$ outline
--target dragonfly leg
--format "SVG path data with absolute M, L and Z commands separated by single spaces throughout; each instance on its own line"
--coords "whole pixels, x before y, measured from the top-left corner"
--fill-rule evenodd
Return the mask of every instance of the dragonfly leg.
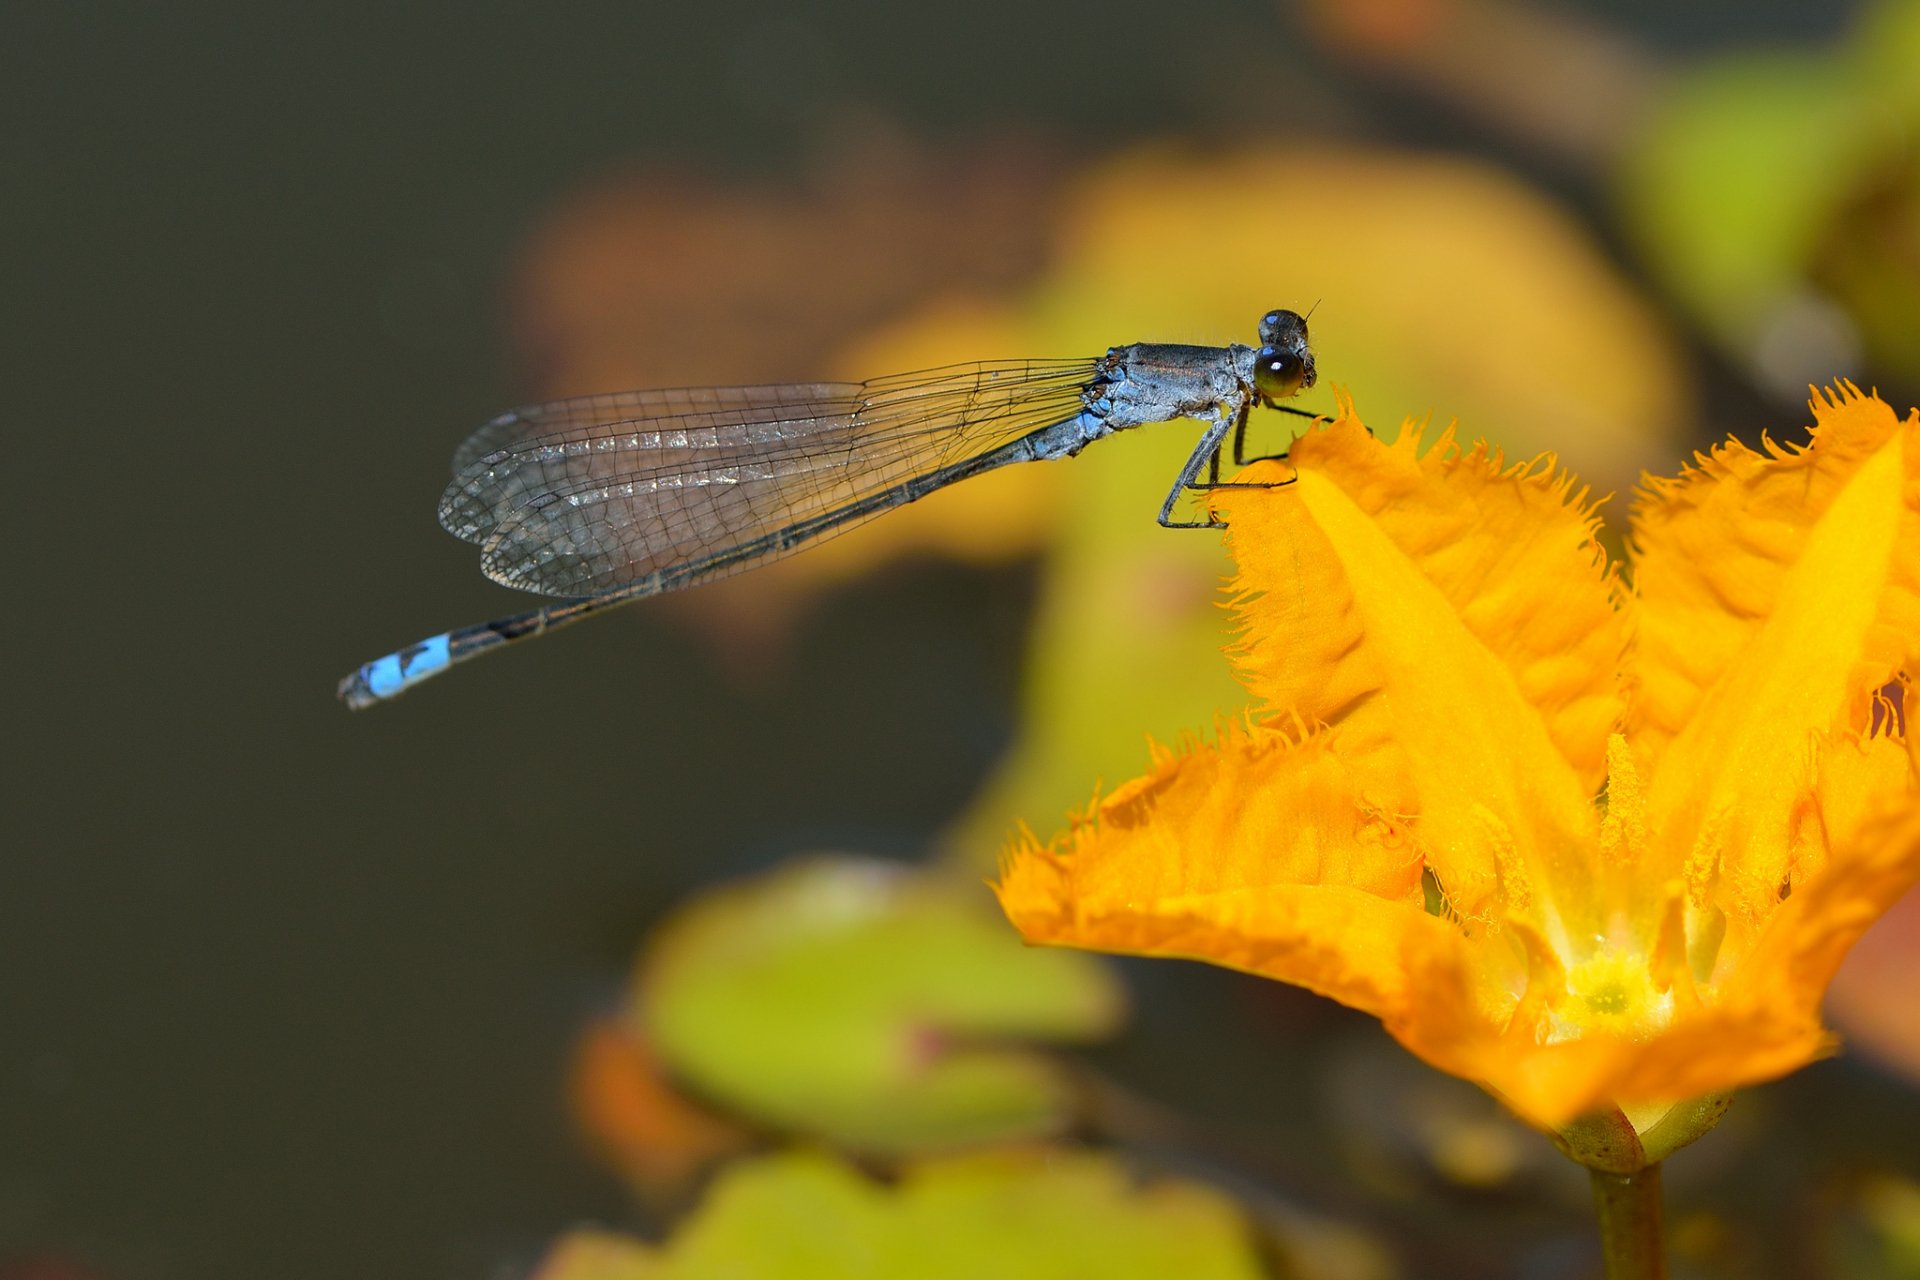
M 1216 441 L 1209 469 L 1209 480 L 1205 483 L 1189 481 L 1187 486 L 1197 491 L 1240 488 L 1267 489 L 1282 487 L 1292 484 L 1297 477 L 1291 476 L 1283 480 L 1267 482 L 1220 481 L 1220 445 Z M 1242 406 L 1234 422 L 1236 464 L 1244 466 L 1249 461 L 1287 461 L 1287 455 L 1283 454 L 1270 458 L 1243 460 L 1238 454 L 1251 406 Z M 1220 521 L 1197 527 L 1221 527 Z
M 1228 430 L 1246 414 L 1243 407 L 1231 418 L 1220 408 L 1216 408 L 1207 420 L 1208 427 L 1176 479 L 1158 515 L 1158 523 L 1165 528 L 1222 528 L 1224 523 L 1212 520 L 1193 521 L 1173 519 L 1174 507 L 1188 489 L 1204 490 L 1217 486 L 1220 446 Z M 1205 484 L 1197 483 L 1199 473 L 1204 466 L 1211 466 L 1212 481 Z
M 1235 467 L 1244 467 L 1258 461 L 1288 461 L 1288 455 L 1285 451 L 1274 455 L 1261 455 L 1249 458 L 1244 453 L 1248 415 L 1243 414 L 1234 432 L 1232 457 Z M 1326 416 L 1304 409 L 1287 405 L 1271 404 L 1267 406 L 1279 412 L 1310 419 L 1322 418 Z

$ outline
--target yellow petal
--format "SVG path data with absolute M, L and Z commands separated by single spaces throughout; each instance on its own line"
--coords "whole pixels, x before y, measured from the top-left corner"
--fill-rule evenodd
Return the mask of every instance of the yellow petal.
M 1637 687 L 1629 733 L 1643 760 L 1657 764 L 1647 806 L 1658 860 L 1641 874 L 1654 879 L 1686 872 L 1700 901 L 1725 912 L 1730 930 L 1724 959 L 1736 960 L 1784 892 L 1818 868 L 1832 837 L 1820 826 L 1823 809 L 1838 822 L 1856 822 L 1875 793 L 1911 785 L 1885 763 L 1849 763 L 1843 755 L 1872 729 L 1876 690 L 1920 664 L 1920 413 L 1898 423 L 1886 404 L 1849 388 L 1814 403 L 1818 424 L 1810 447 L 1757 453 L 1730 442 L 1677 480 L 1653 483 L 1636 513 Z
M 1907 791 L 1884 799 L 1873 814 L 1858 824 L 1848 844 L 1837 848 L 1824 868 L 1772 911 L 1751 950 L 1725 985 L 1721 1005 L 1732 1010 L 1766 1010 L 1782 1021 L 1817 1021 L 1820 1001 L 1838 966 L 1855 941 L 1920 878 L 1920 805 L 1909 776 Z
M 1008 916 L 1029 941 L 1131 953 L 1199 959 L 1302 985 L 1382 1017 L 1402 1016 L 1415 998 L 1422 959 L 1464 947 L 1460 933 L 1423 909 L 1420 860 L 1401 822 L 1371 805 L 1325 733 L 1298 741 L 1268 726 L 1228 724 L 1216 745 L 1189 744 L 1182 754 L 1160 753 L 1154 772 L 1121 788 L 1051 846 L 1026 838 L 1008 855 L 996 891 Z
M 1493 895 L 1505 885 L 1507 906 L 1530 896 L 1544 910 L 1577 903 L 1596 821 L 1590 801 L 1604 768 L 1607 733 L 1616 713 L 1614 674 L 1625 632 L 1614 606 L 1612 576 L 1591 537 L 1591 517 L 1565 481 L 1530 463 L 1510 468 L 1481 448 L 1460 456 L 1448 431 L 1423 455 L 1417 428 L 1390 446 L 1376 441 L 1351 414 L 1298 440 L 1291 454 L 1296 481 L 1283 487 L 1216 490 L 1240 572 L 1235 584 L 1241 632 L 1237 655 L 1244 680 L 1272 711 L 1341 726 L 1341 757 L 1363 774 L 1382 801 L 1415 818 L 1423 850 L 1454 908 L 1468 918 L 1500 914 Z M 1277 463 L 1242 478 L 1282 478 L 1290 473 Z

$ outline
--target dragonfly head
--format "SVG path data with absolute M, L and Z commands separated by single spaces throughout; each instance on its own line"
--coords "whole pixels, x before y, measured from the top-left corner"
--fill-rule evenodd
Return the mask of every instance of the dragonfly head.
M 1316 378 L 1315 361 L 1309 346 L 1306 319 L 1297 312 L 1282 309 L 1269 312 L 1260 320 L 1258 329 L 1261 346 L 1255 353 L 1254 368 L 1255 393 L 1267 404 L 1292 396 L 1314 385 Z

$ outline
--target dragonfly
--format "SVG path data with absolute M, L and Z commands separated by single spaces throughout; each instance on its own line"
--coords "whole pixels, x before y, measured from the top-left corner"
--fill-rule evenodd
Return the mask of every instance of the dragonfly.
M 1280 403 L 1316 384 L 1305 316 L 1279 308 L 1257 322 L 1258 347 L 1139 343 L 1114 347 L 1095 359 L 972 362 L 869 380 L 620 392 L 559 400 L 508 411 L 480 427 L 458 448 L 437 513 L 445 530 L 480 547 L 482 572 L 503 585 L 558 599 L 559 603 L 437 635 L 364 664 L 338 683 L 338 696 L 353 709 L 379 704 L 460 663 L 633 601 L 721 578 L 786 556 L 959 481 L 1013 463 L 1073 457 L 1095 440 L 1140 426 L 1189 418 L 1205 428 L 1159 509 L 1158 522 L 1169 528 L 1221 527 L 1216 520 L 1175 518 L 1183 494 L 1220 486 L 1221 451 L 1230 432 L 1235 465 L 1243 465 L 1247 421 L 1255 404 L 1311 418 L 1312 412 Z

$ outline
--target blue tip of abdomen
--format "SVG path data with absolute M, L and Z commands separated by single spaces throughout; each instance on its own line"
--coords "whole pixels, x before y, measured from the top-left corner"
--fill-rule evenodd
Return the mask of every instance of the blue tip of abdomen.
M 340 682 L 338 694 L 352 709 L 359 709 L 396 696 L 412 686 L 446 669 L 450 662 L 450 633 L 443 633 L 364 665 Z

